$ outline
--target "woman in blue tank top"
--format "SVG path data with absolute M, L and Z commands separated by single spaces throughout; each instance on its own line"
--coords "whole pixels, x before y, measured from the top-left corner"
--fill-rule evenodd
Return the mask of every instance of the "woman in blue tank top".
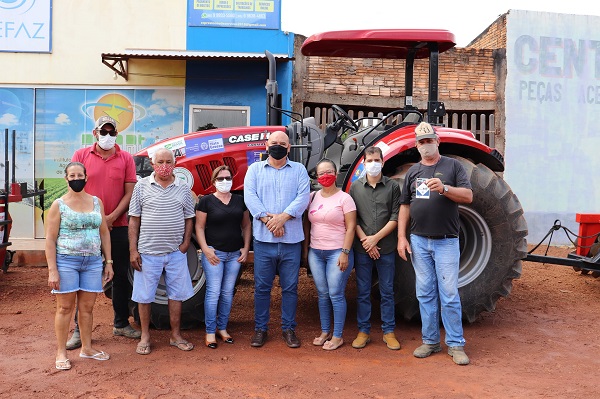
M 82 345 L 79 357 L 97 360 L 109 360 L 109 355 L 102 351 L 97 350 L 91 346 L 91 336 L 93 321 L 92 310 L 98 293 L 103 291 L 103 284 L 111 280 L 113 275 L 109 230 L 107 226 L 102 203 L 98 198 L 88 194 L 83 190 L 88 177 L 84 165 L 78 162 L 70 162 L 65 169 L 65 179 L 68 184 L 68 193 L 54 201 L 49 210 L 45 221 L 46 229 L 46 241 L 45 250 L 49 274 L 48 285 L 56 296 L 55 330 L 57 338 L 56 370 L 68 370 L 72 366 L 67 356 L 66 345 L 70 322 L 77 301 L 79 312 L 79 322 Z M 103 268 L 102 253 L 105 260 Z

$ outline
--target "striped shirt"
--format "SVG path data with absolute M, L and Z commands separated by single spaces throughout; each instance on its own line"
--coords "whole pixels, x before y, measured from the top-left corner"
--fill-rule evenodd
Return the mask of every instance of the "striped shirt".
M 272 167 L 266 160 L 253 163 L 249 167 L 244 180 L 244 199 L 247 207 L 253 218 L 253 232 L 255 240 L 271 243 L 297 243 L 304 240 L 302 221 L 302 216 L 309 203 L 309 178 L 306 170 L 302 164 L 288 160 L 284 167 L 279 169 Z M 268 213 L 277 214 L 284 212 L 293 217 L 285 223 L 284 228 L 285 234 L 281 237 L 275 237 L 259 219 Z
M 154 180 L 154 171 L 151 175 L 138 181 L 134 188 L 129 208 L 129 216 L 141 217 L 138 244 L 138 253 L 150 255 L 160 255 L 175 252 L 183 240 L 186 219 L 195 217 L 194 204 L 189 187 L 176 178 L 173 183 L 164 188 Z

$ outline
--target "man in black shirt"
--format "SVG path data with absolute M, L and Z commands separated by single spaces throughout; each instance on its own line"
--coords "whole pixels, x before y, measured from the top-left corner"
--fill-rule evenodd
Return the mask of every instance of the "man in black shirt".
M 464 351 L 465 340 L 463 336 L 461 303 L 458 291 L 458 278 L 460 254 L 459 243 L 459 221 L 458 204 L 472 202 L 473 197 L 470 182 L 464 169 L 457 160 L 439 155 L 439 138 L 430 124 L 423 122 L 415 128 L 416 138 L 416 146 L 422 158 L 420 162 L 412 166 L 407 172 L 401 196 L 401 203 L 398 220 L 398 254 L 407 261 L 406 252 L 410 253 L 416 277 L 416 291 L 419 302 L 422 325 L 423 344 L 414 351 L 414 357 L 423 358 L 441 350 L 439 325 L 440 307 L 442 320 L 446 334 L 445 341 L 448 348 L 448 353 L 456 364 L 465 365 L 470 362 Z M 410 220 L 410 245 L 405 235 Z

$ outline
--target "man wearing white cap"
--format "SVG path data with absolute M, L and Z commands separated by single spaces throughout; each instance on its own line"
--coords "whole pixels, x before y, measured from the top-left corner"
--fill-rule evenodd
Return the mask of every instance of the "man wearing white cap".
M 129 322 L 129 306 L 132 290 L 128 275 L 130 265 L 129 258 L 128 223 L 127 212 L 133 189 L 137 181 L 135 166 L 132 155 L 120 149 L 116 142 L 118 133 L 117 128 L 117 121 L 108 115 L 103 115 L 96 120 L 93 132 L 96 142 L 91 146 L 77 150 L 71 159 L 85 165 L 88 175 L 86 191 L 102 200 L 111 237 L 111 245 L 113 256 L 113 267 L 115 275 L 113 279 L 112 290 L 112 299 L 114 314 L 114 321 L 113 334 L 135 339 L 140 338 L 141 332 L 133 328 Z M 76 328 L 72 337 L 67 344 L 67 349 L 74 349 L 81 345 L 77 323 Z
M 465 340 L 463 336 L 461 303 L 458 291 L 458 278 L 460 254 L 459 243 L 459 221 L 458 204 L 471 204 L 473 197 L 470 182 L 464 169 L 457 160 L 439 155 L 439 138 L 432 126 L 428 123 L 422 121 L 415 130 L 416 138 L 416 147 L 421 156 L 421 161 L 412 166 L 407 172 L 401 196 L 401 203 L 398 220 L 398 254 L 407 261 L 406 253 L 410 254 L 416 277 L 416 291 L 422 323 L 422 334 L 423 344 L 412 353 L 418 358 L 424 358 L 441 351 L 439 321 L 441 304 L 441 317 L 445 332 L 445 342 L 448 347 L 448 353 L 456 364 L 465 365 L 470 361 L 464 351 Z M 406 234 L 410 221 L 410 245 L 407 239 Z

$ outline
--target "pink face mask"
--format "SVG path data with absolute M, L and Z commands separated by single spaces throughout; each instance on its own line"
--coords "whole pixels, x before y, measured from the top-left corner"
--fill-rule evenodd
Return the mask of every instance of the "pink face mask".
M 163 178 L 166 178 L 172 175 L 174 170 L 175 166 L 174 164 L 164 163 L 165 164 L 154 165 L 154 170 L 157 175 Z

